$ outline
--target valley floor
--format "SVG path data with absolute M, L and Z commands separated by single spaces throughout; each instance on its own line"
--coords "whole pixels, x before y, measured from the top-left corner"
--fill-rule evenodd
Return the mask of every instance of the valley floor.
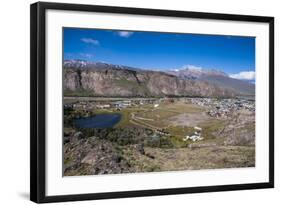
M 122 109 L 109 108 L 95 109 L 86 112 L 85 109 L 71 109 L 65 112 L 64 145 L 64 175 L 68 176 L 79 175 L 106 174 L 113 174 L 143 172 L 190 170 L 248 167 L 255 167 L 255 114 L 252 110 L 242 108 L 235 110 L 232 107 L 228 113 L 222 116 L 216 117 L 212 116 L 213 109 L 212 102 L 207 105 L 203 105 L 197 102 L 184 102 L 180 101 L 172 102 L 160 102 L 162 101 L 145 104 L 138 104 Z M 77 128 L 73 126 L 72 121 L 75 117 L 93 116 L 101 113 L 122 113 L 122 120 L 113 128 L 97 129 L 99 128 L 85 129 Z M 186 136 L 196 135 L 201 135 L 197 140 L 192 140 Z M 92 104 L 101 104 L 98 102 L 92 102 Z M 214 101 L 215 105 L 219 102 Z M 91 102 L 86 105 L 91 105 Z

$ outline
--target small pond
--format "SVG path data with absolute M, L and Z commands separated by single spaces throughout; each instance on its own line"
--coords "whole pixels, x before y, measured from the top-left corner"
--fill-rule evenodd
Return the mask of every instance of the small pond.
M 115 114 L 99 114 L 92 117 L 88 117 L 80 118 L 74 120 L 74 124 L 76 127 L 83 128 L 111 128 L 115 126 L 121 119 L 121 114 L 117 113 L 113 113 Z

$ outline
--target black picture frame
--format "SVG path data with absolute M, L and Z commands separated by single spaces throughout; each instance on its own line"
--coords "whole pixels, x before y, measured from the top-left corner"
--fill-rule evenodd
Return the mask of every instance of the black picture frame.
M 89 5 L 75 4 L 55 3 L 39 2 L 31 5 L 30 10 L 30 111 L 30 200 L 39 203 L 84 200 L 91 200 L 117 198 L 161 195 L 180 194 L 206 192 L 240 190 L 253 189 L 270 188 L 274 188 L 274 18 L 272 17 L 210 13 L 149 9 Z M 204 19 L 210 19 L 236 21 L 261 22 L 269 24 L 269 106 L 269 181 L 261 183 L 235 184 L 215 186 L 192 187 L 186 188 L 175 188 L 152 190 L 145 190 L 99 193 L 80 194 L 52 196 L 46 196 L 46 182 L 45 178 L 46 174 L 46 167 L 45 163 L 46 151 L 45 145 L 46 137 L 45 135 L 46 131 L 45 123 L 46 109 L 46 102 L 45 91 L 46 87 L 45 74 L 45 39 L 46 11 L 47 9 L 75 11 L 130 14 L 174 17 Z

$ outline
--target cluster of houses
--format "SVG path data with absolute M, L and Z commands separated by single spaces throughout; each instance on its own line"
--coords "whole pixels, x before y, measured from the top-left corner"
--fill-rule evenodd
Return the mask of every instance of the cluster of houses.
M 87 111 L 87 110 L 98 109 L 106 109 L 113 108 L 120 109 L 129 107 L 133 106 L 133 102 L 132 104 L 131 100 L 125 100 L 123 101 L 116 101 L 108 102 L 98 101 L 100 102 L 92 101 L 80 101 L 73 103 L 69 104 L 65 104 L 64 107 L 70 107 L 74 109 L 81 109 Z
M 197 127 L 194 127 L 195 132 L 191 135 L 190 136 L 188 135 L 183 138 L 183 141 L 192 140 L 193 142 L 202 140 L 204 139 L 201 134 L 202 130 L 202 128 L 195 126 Z
M 112 101 L 78 101 L 73 103 L 65 104 L 64 107 L 67 108 L 65 107 L 69 108 L 70 107 L 74 109 L 78 109 L 82 110 L 87 111 L 95 109 L 106 109 L 115 108 L 116 110 L 120 110 L 125 108 L 139 106 L 139 105 L 152 104 L 154 107 L 155 108 L 159 106 L 160 99 L 146 98 L 140 98 L 138 99 L 128 99 Z
M 227 118 L 230 113 L 244 109 L 253 112 L 255 111 L 255 102 L 251 100 L 241 99 L 220 99 L 220 100 L 212 98 L 191 98 L 190 101 L 193 105 L 194 104 L 210 108 L 207 112 L 208 115 L 212 117 L 219 118 Z

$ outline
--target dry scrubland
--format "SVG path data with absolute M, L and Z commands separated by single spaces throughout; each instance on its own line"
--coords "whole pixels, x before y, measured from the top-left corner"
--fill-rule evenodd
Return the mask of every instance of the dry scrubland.
M 122 119 L 114 128 L 102 129 L 82 129 L 74 128 L 70 121 L 76 116 L 83 116 L 83 110 L 71 110 L 65 117 L 64 144 L 64 175 L 71 175 L 107 174 L 141 172 L 187 170 L 244 167 L 251 167 L 255 166 L 255 113 L 244 110 L 231 113 L 227 118 L 219 119 L 211 117 L 206 114 L 207 108 L 189 103 L 179 102 L 172 103 L 161 103 L 156 107 L 150 104 L 144 105 L 140 105 L 120 110 L 112 109 L 105 109 L 93 110 L 90 115 L 105 113 L 113 113 L 117 112 L 122 114 Z M 194 126 L 202 127 L 202 134 L 203 140 L 194 142 L 191 140 L 182 140 L 187 135 L 192 135 L 195 131 Z M 170 136 L 162 135 L 156 132 L 158 130 L 165 130 Z

